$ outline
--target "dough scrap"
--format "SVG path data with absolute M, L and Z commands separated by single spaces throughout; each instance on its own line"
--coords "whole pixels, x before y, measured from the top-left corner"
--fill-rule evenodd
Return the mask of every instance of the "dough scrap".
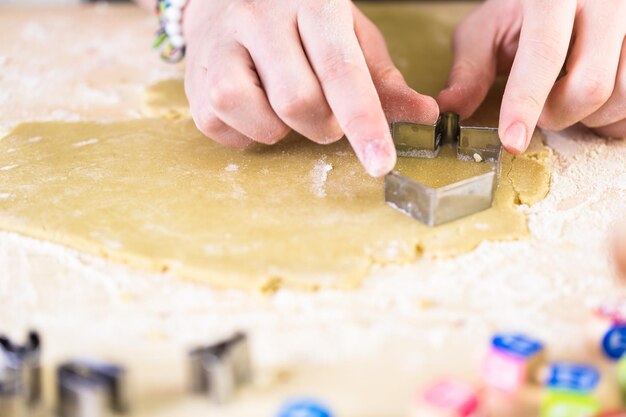
M 367 177 L 346 141 L 321 147 L 293 134 L 275 147 L 255 146 L 245 151 L 221 147 L 199 133 L 189 118 L 181 82 L 173 79 L 150 88 L 145 109 L 157 119 L 109 123 L 24 123 L 0 140 L 0 228 L 51 241 L 145 269 L 170 272 L 176 276 L 224 288 L 254 289 L 269 292 L 281 287 L 305 290 L 324 288 L 355 288 L 374 264 L 411 262 L 423 255 L 450 256 L 467 252 L 486 240 L 513 240 L 528 237 L 525 215 L 516 208 L 516 204 L 534 204 L 548 193 L 550 153 L 536 132 L 529 153 L 515 157 L 505 153 L 500 181 L 493 208 L 438 228 L 428 228 L 384 204 L 382 180 Z M 423 8 L 384 5 L 363 7 L 387 34 L 393 56 L 411 84 L 432 95 L 444 84 L 450 55 L 442 52 L 455 19 L 424 19 Z M 456 161 L 451 154 L 436 162 L 415 160 L 433 178 L 451 171 L 467 173 L 467 162 Z M 497 121 L 497 92 L 477 117 L 479 124 Z M 436 59 L 423 65 L 418 58 L 431 50 Z M 426 42 L 422 37 L 431 35 L 434 42 Z

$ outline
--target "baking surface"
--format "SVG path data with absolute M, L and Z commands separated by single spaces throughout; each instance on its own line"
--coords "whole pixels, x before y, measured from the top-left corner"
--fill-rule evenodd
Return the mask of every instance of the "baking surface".
M 479 355 L 492 331 L 500 329 L 527 331 L 547 341 L 552 357 L 584 359 L 588 354 L 581 325 L 588 307 L 597 301 L 623 292 L 616 284 L 607 255 L 612 224 L 626 212 L 626 145 L 623 141 L 601 139 L 578 128 L 558 134 L 547 133 L 548 144 L 556 152 L 551 192 L 544 201 L 524 210 L 528 215 L 532 238 L 526 241 L 482 244 L 477 250 L 452 260 L 423 259 L 414 264 L 376 269 L 358 290 L 347 292 L 329 290 L 311 294 L 283 290 L 270 297 L 233 291 L 214 291 L 201 285 L 176 281 L 166 274 L 147 274 L 48 243 L 0 232 L 0 328 L 19 338 L 27 327 L 40 328 L 45 339 L 45 364 L 50 370 L 56 361 L 72 356 L 97 356 L 119 360 L 130 366 L 136 388 L 135 407 L 138 415 L 195 415 L 207 409 L 202 401 L 183 398 L 183 351 L 194 344 L 212 340 L 240 328 L 251 330 L 254 358 L 261 369 L 262 387 L 246 392 L 238 402 L 218 413 L 225 416 L 272 415 L 287 393 L 302 393 L 324 397 L 341 416 L 379 417 L 403 413 L 407 395 L 419 385 L 441 374 L 466 375 L 476 373 Z M 154 23 L 151 17 L 131 7 L 96 6 L 89 8 L 52 10 L 7 8 L 0 10 L 0 123 L 5 131 L 20 122 L 38 120 L 109 120 L 139 117 L 140 96 L 147 83 L 180 75 L 177 68 L 162 65 L 148 48 Z M 468 6 L 445 6 L 423 6 L 425 12 L 461 16 Z

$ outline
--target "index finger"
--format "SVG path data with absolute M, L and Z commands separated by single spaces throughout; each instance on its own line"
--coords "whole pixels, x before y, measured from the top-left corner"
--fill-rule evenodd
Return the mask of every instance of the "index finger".
M 362 51 L 360 47 L 355 33 L 350 1 L 320 1 L 301 9 L 298 14 L 298 26 L 304 49 L 323 90 L 325 96 L 342 129 L 368 173 L 376 177 L 386 174 L 395 166 L 396 154 L 389 127 Z
M 528 146 L 531 137 L 548 96 L 562 68 L 566 58 L 574 23 L 576 11 L 576 0 L 530 0 L 523 2 L 523 19 L 518 48 L 504 93 L 500 116 L 500 136 L 506 149 L 515 154 L 524 152 Z

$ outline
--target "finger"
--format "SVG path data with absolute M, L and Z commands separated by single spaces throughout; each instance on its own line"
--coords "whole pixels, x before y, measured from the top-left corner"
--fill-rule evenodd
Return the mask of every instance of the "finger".
M 576 2 L 569 0 L 531 0 L 523 2 L 523 18 L 518 49 L 504 93 L 500 115 L 500 134 L 504 147 L 510 152 L 516 154 L 524 152 L 528 146 L 529 142 L 547 98 L 563 66 L 567 53 L 576 11 Z
M 435 100 L 428 96 L 420 94 L 408 86 L 401 73 L 395 66 L 389 54 L 384 38 L 378 29 L 354 4 L 352 7 L 355 20 L 355 31 L 383 108 L 388 121 L 409 121 L 428 124 L 435 123 L 439 114 L 438 106 Z
M 605 137 L 614 138 L 626 138 L 626 119 L 619 121 L 610 125 L 600 127 L 594 129 L 598 134 Z
M 229 126 L 255 141 L 266 144 L 274 144 L 284 137 L 289 132 L 289 128 L 280 120 L 271 107 L 263 90 L 248 53 L 243 47 L 237 44 L 223 47 L 213 52 L 212 61 L 216 64 L 206 67 L 206 77 L 209 88 L 208 93 L 208 101 L 216 116 Z
M 354 31 L 354 24 L 350 1 L 331 1 L 309 2 L 298 11 L 298 27 L 306 53 L 321 84 L 325 96 L 342 129 L 368 173 L 373 176 L 381 176 L 389 172 L 395 164 L 396 154 L 388 125 L 378 96 Z
M 612 95 L 604 105 L 594 113 L 583 120 L 583 124 L 589 127 L 597 127 L 604 126 L 616 123 L 623 119 L 626 119 L 626 38 L 622 46 L 621 61 Z
M 196 127 L 204 134 L 213 140 L 223 145 L 232 147 L 243 148 L 249 146 L 253 141 L 225 124 L 217 117 L 211 108 L 208 98 L 209 85 L 206 75 L 206 69 L 189 61 L 187 66 L 187 70 L 185 78 L 185 90 L 190 106 L 190 111 Z
M 456 29 L 453 36 L 453 61 L 446 88 L 439 93 L 437 100 L 442 111 L 450 111 L 458 113 L 463 120 L 472 115 L 484 100 L 496 77 L 497 63 L 496 38 L 497 32 L 496 24 L 498 19 L 491 15 L 485 16 L 491 10 L 486 10 L 482 7 L 466 18 Z
M 620 9 L 626 10 L 626 2 L 607 0 L 607 5 L 598 8 L 596 4 L 587 3 L 579 13 L 576 22 L 576 34 L 574 43 L 567 60 L 567 75 L 557 81 L 549 96 L 539 121 L 539 126 L 552 130 L 560 130 L 573 125 L 600 109 L 610 98 L 614 87 L 619 64 L 622 44 L 624 39 L 626 16 Z M 625 4 L 621 8 L 617 3 Z M 623 18 L 619 19 L 619 14 L 623 14 Z
M 320 85 L 304 53 L 295 22 L 285 27 L 285 22 L 269 22 L 264 23 L 261 31 L 248 31 L 242 34 L 242 40 L 249 51 L 273 110 L 286 124 L 301 134 L 318 143 L 332 143 L 343 137 L 343 133 L 325 98 Z

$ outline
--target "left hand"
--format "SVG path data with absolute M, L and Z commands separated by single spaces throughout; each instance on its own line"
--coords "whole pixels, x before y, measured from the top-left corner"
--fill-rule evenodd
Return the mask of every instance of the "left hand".
M 615 137 L 626 137 L 626 0 L 488 0 L 458 26 L 453 37 L 454 60 L 447 87 L 437 97 L 442 111 L 456 111 L 463 118 L 469 117 L 481 104 L 498 74 L 509 74 L 501 108 L 499 131 L 504 146 L 509 152 L 517 154 L 525 151 L 536 126 L 550 130 L 560 130 L 580 122 L 604 136 Z M 564 76 L 559 77 L 564 68 Z

